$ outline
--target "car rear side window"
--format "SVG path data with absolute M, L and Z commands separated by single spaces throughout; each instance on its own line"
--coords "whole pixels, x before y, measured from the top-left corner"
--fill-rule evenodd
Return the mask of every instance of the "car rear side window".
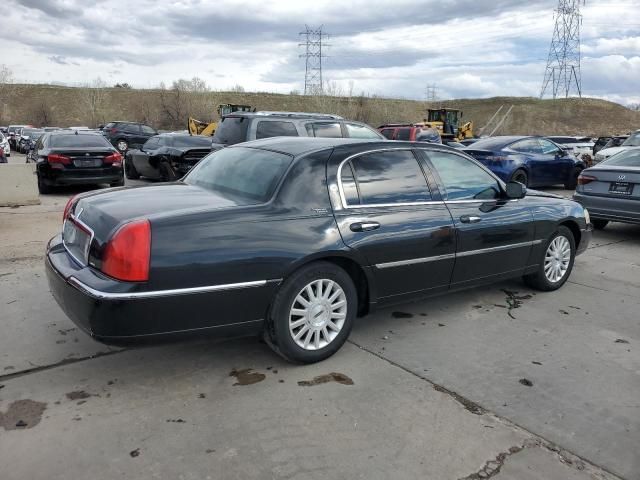
M 431 198 L 425 177 L 416 159 L 411 151 L 403 150 L 394 150 L 365 154 L 358 157 L 343 166 L 341 174 L 341 183 L 347 204 L 359 203 L 362 205 L 399 204 L 429 201 Z M 356 189 L 355 194 L 352 185 L 350 175 L 353 176 Z M 354 200 L 357 193 L 360 202 Z
M 408 140 L 410 139 L 411 129 L 409 128 L 398 128 L 396 136 L 396 140 Z
M 509 147 L 512 150 L 523 153 L 534 153 L 538 154 L 542 153 L 542 149 L 537 139 L 527 139 L 516 142 Z
M 342 132 L 341 127 L 339 123 L 307 123 L 305 127 L 309 136 L 317 137 L 330 138 L 342 138 Z
M 281 136 L 299 136 L 295 126 L 292 122 L 280 121 L 259 121 L 256 130 L 256 139 L 267 138 Z
M 249 122 L 247 118 L 235 116 L 227 116 L 222 118 L 221 122 L 218 124 L 212 141 L 219 144 L 232 145 L 246 141 L 246 134 Z
M 427 155 L 437 172 L 445 188 L 448 200 L 494 199 L 499 197 L 501 191 L 497 180 L 483 169 L 472 161 L 461 156 L 444 152 L 434 151 L 428 151 Z
M 263 203 L 270 199 L 288 167 L 292 161 L 293 157 L 288 155 L 264 150 L 242 147 L 235 147 L 222 149 L 210 154 L 197 164 L 183 180 L 187 184 L 198 186 L 215 192 L 223 196 L 231 198 L 243 205 Z
M 148 126 L 144 125 L 142 125 L 141 128 L 143 134 L 150 135 L 155 135 L 156 133 L 156 131 L 152 128 Z
M 393 137 L 394 129 L 390 129 L 383 129 L 382 128 L 381 133 L 385 138 L 389 139 L 392 139 Z

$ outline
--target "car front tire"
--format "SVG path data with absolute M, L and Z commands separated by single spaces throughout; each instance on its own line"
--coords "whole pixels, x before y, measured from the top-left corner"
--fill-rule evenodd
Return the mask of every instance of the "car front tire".
M 538 270 L 534 273 L 524 276 L 524 281 L 533 288 L 543 291 L 551 291 L 559 289 L 568 279 L 572 270 L 575 258 L 576 248 L 574 236 L 570 229 L 564 226 L 559 226 L 547 241 L 541 255 L 539 263 Z
M 135 180 L 140 178 L 140 174 L 137 171 L 135 167 L 131 158 L 129 157 L 125 157 L 124 166 L 125 175 L 127 179 Z
M 270 310 L 265 335 L 268 344 L 279 354 L 290 362 L 305 364 L 321 361 L 331 356 L 340 349 L 348 337 L 356 317 L 358 302 L 356 289 L 351 278 L 343 269 L 329 262 L 315 262 L 301 268 L 284 281 L 275 297 Z

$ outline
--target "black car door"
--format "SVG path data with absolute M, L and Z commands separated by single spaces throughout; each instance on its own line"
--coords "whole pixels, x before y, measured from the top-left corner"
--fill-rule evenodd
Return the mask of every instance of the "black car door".
M 401 300 L 406 295 L 423 295 L 447 289 L 454 263 L 455 240 L 451 215 L 437 193 L 430 190 L 422 163 L 411 149 L 404 148 L 374 150 L 349 156 L 338 154 L 337 164 L 333 165 L 340 201 L 334 200 L 334 213 L 341 234 L 346 245 L 358 251 L 372 269 L 376 282 L 377 296 L 380 302 Z
M 474 161 L 460 154 L 434 150 L 424 151 L 429 163 L 433 166 L 438 183 L 454 221 L 457 239 L 456 258 L 451 287 L 456 288 L 478 283 L 493 281 L 501 277 L 515 276 L 524 271 L 531 248 L 534 243 L 534 226 L 532 213 L 524 200 L 510 200 L 504 196 L 501 185 L 494 175 Z

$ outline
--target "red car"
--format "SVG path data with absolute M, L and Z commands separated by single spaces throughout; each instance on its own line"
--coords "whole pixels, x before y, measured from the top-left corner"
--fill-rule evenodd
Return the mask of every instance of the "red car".
M 436 129 L 429 127 L 413 124 L 386 124 L 378 127 L 378 131 L 385 137 L 390 140 L 413 141 L 435 143 L 442 143 L 441 140 L 440 135 Z

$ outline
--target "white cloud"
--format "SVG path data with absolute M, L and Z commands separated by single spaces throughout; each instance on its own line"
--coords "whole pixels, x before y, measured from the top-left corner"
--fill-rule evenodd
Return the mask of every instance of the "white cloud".
M 297 2 L 280 0 L 157 1 L 151 0 L 95 2 L 89 6 L 79 0 L 5 0 L 3 28 L 0 32 L 7 63 L 18 80 L 33 82 L 63 82 L 80 85 L 99 75 L 110 82 L 126 82 L 138 87 L 150 87 L 182 77 L 199 76 L 215 89 L 224 89 L 239 83 L 249 90 L 285 92 L 303 87 L 304 63 L 299 57 L 298 34 L 306 25 L 324 25 L 325 30 L 332 33 L 323 75 L 346 88 L 353 81 L 356 91 L 386 96 L 423 99 L 426 84 L 437 84 L 442 98 L 505 95 L 537 96 L 540 88 L 553 26 L 553 11 L 557 0 L 463 0 L 389 1 L 373 0 Z M 637 7 L 632 0 L 612 0 L 588 4 L 583 7 L 583 93 L 627 103 L 638 96 L 640 38 L 638 34 Z

